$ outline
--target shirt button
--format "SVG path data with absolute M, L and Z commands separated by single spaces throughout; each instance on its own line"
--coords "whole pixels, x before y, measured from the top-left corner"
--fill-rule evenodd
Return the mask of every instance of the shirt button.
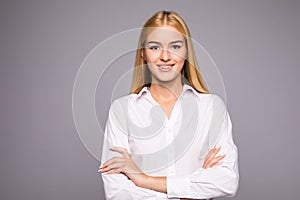
M 165 128 L 169 128 L 170 126 L 169 122 L 165 122 L 164 125 Z
M 175 170 L 173 169 L 171 169 L 170 172 L 171 175 L 174 175 L 175 174 Z

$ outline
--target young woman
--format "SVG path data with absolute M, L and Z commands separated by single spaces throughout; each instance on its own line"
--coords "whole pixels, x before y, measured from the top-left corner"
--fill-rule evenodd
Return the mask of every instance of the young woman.
M 223 102 L 217 95 L 209 94 L 200 73 L 187 25 L 179 15 L 173 12 L 161 11 L 152 16 L 145 24 L 141 32 L 136 57 L 135 69 L 133 78 L 131 94 L 116 100 L 112 103 L 106 126 L 100 171 L 104 184 L 106 199 L 128 199 L 133 200 L 142 199 L 146 200 L 155 199 L 207 199 L 220 196 L 234 196 L 238 187 L 239 178 L 237 160 L 237 149 L 232 138 L 232 124 L 226 108 Z

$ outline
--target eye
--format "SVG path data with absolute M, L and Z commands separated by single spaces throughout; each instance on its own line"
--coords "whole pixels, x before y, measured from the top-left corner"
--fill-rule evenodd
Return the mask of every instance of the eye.
M 153 45 L 155 46 L 150 46 L 149 49 L 152 50 L 159 50 L 160 47 L 157 45 Z
M 182 47 L 179 45 L 172 45 L 171 48 L 177 50 L 175 49 L 180 49 Z

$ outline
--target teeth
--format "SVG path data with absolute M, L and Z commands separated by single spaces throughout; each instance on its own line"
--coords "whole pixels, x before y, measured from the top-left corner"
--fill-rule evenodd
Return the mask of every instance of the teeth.
M 172 66 L 159 66 L 160 68 L 164 69 L 168 69 Z

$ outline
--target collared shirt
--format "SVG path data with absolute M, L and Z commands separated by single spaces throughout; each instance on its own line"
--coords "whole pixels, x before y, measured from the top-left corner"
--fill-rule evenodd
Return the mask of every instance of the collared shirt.
M 109 151 L 109 148 L 115 146 L 126 148 L 135 162 L 140 168 L 145 173 L 152 176 L 167 176 L 167 194 L 138 187 L 123 174 L 106 175 L 102 173 L 106 198 L 110 200 L 132 200 L 177 199 L 183 198 L 202 199 L 206 199 L 221 196 L 234 196 L 237 190 L 239 181 L 238 164 L 238 153 L 237 148 L 233 141 L 232 134 L 232 125 L 231 120 L 225 105 L 221 98 L 216 95 L 199 93 L 190 86 L 185 84 L 182 93 L 178 98 L 172 110 L 170 117 L 168 118 L 160 105 L 153 99 L 149 90 L 146 86 L 137 94 L 132 94 L 118 99 L 113 102 L 110 108 L 105 130 L 101 163 L 102 164 L 113 156 L 121 156 L 120 154 Z M 222 147 L 218 155 L 226 154 L 223 159 L 221 165 L 206 169 L 202 168 L 206 156 L 212 147 Z

